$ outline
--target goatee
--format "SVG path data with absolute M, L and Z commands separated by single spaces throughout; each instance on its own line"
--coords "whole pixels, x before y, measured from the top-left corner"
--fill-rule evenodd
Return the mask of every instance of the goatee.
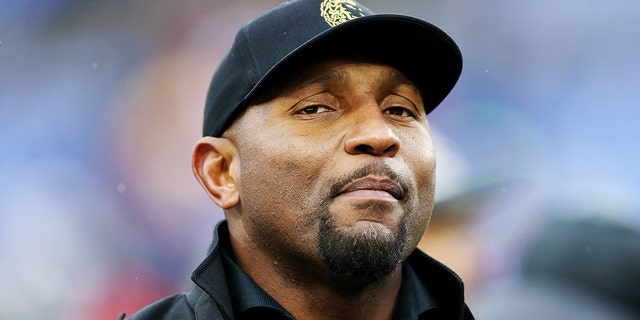
M 353 228 L 337 228 L 334 220 L 328 215 L 322 215 L 319 229 L 319 248 L 320 258 L 330 271 L 338 280 L 343 281 L 346 286 L 365 286 L 389 276 L 398 266 L 402 261 L 407 235 L 407 228 L 406 223 L 400 223 L 396 234 L 384 226 L 372 224 L 369 226 Z

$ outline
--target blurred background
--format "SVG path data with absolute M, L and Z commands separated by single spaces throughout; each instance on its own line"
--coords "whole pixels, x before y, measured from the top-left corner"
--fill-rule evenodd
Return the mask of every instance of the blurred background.
M 191 150 L 200 136 L 202 111 L 209 79 L 231 43 L 238 27 L 281 1 L 254 0 L 124 1 L 27 0 L 0 2 L 0 252 L 0 319 L 115 319 L 122 310 L 130 313 L 153 300 L 189 288 L 191 272 L 205 255 L 213 227 L 223 217 L 192 176 L 190 165 Z M 495 320 L 498 307 L 486 298 L 514 291 L 525 277 L 533 243 L 557 221 L 593 219 L 630 228 L 632 235 L 640 226 L 640 109 L 640 4 L 630 0 L 524 0 L 446 0 L 361 0 L 364 5 L 377 12 L 403 13 L 426 19 L 448 32 L 460 46 L 466 63 L 458 86 L 430 117 L 438 158 L 437 204 L 432 223 L 420 247 L 451 266 L 465 280 L 470 308 Z M 639 284 L 636 246 L 623 245 L 632 249 L 615 253 L 627 268 L 614 268 L 628 283 Z M 610 262 L 611 251 L 578 241 L 577 249 Z M 600 238 L 575 233 L 581 240 L 596 241 Z

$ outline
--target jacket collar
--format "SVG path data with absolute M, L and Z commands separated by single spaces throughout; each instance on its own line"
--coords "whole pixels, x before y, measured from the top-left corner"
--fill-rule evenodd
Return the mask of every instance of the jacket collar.
M 222 220 L 217 226 L 213 234 L 213 239 L 207 256 L 203 262 L 197 267 L 193 273 L 191 278 L 194 283 L 203 290 L 214 300 L 218 307 L 224 314 L 225 318 L 233 319 L 233 311 L 231 297 L 228 290 L 221 254 L 221 238 L 228 239 L 229 233 L 226 220 Z

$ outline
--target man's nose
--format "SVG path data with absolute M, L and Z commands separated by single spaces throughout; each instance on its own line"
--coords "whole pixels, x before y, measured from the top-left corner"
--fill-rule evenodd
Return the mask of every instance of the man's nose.
M 354 155 L 365 154 L 377 156 L 393 157 L 399 151 L 400 145 L 400 141 L 395 133 L 390 126 L 387 120 L 376 106 L 375 110 L 370 109 L 361 111 L 355 116 L 355 120 L 351 123 L 346 136 L 345 145 L 345 151 L 350 154 Z

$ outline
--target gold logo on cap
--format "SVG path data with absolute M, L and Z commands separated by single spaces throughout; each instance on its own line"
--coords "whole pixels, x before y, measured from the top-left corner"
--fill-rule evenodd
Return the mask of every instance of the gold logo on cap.
M 365 14 L 360 5 L 356 2 L 352 0 L 324 0 L 321 4 L 320 9 L 321 15 L 330 26 L 335 26 L 350 20 L 360 17 L 364 16 Z

